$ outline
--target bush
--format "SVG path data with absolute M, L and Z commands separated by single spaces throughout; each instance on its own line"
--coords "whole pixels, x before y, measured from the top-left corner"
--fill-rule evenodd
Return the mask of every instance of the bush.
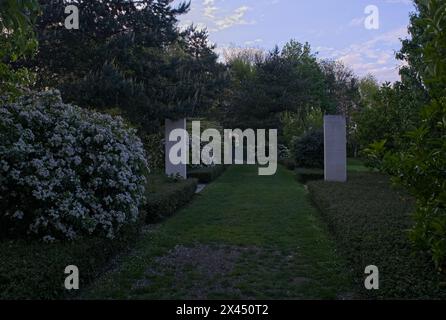
M 397 299 L 437 299 L 446 298 L 446 290 L 440 288 L 445 279 L 436 272 L 426 255 L 419 252 L 413 252 L 407 231 L 412 225 L 410 215 L 414 209 L 414 200 L 402 191 L 391 188 L 388 177 L 377 173 L 351 173 L 348 183 L 330 183 L 322 181 L 309 182 L 308 186 L 312 200 L 319 208 L 323 218 L 328 224 L 330 230 L 336 240 L 337 247 L 347 258 L 357 280 L 358 290 L 364 294 L 374 298 Z M 364 290 L 364 268 L 369 265 L 375 265 L 379 268 L 380 276 L 380 289 L 375 291 Z
M 291 159 L 287 158 L 289 159 L 283 159 L 279 160 L 279 163 L 287 168 L 287 169 L 292 171 L 295 170 L 296 166 L 296 164 L 295 160 Z
M 315 169 L 297 168 L 295 172 L 296 172 L 296 177 L 298 181 L 304 184 L 305 184 L 310 181 L 319 180 L 324 180 L 324 170 L 319 169 Z
M 67 239 L 72 240 L 84 235 L 93 235 L 101 237 L 114 238 L 123 226 L 133 223 L 137 220 L 140 206 L 144 198 L 145 175 L 147 168 L 144 150 L 141 142 L 133 130 L 126 127 L 121 118 L 100 114 L 62 103 L 60 95 L 56 90 L 26 96 L 16 103 L 3 105 L 0 109 L 0 224 L 1 235 L 9 237 L 20 237 L 33 236 L 49 241 L 57 239 Z
M 324 168 L 324 136 L 323 131 L 319 130 L 311 131 L 299 138 L 296 138 L 293 142 L 293 153 L 296 163 L 298 167 L 311 168 Z
M 190 170 L 189 174 L 188 172 L 188 177 L 191 178 L 197 179 L 199 183 L 206 184 L 210 183 L 219 177 L 225 170 L 225 166 L 223 165 L 218 165 L 214 166 L 204 167 L 202 168 Z
M 434 262 L 439 270 L 446 270 L 446 142 L 446 98 L 433 102 L 423 110 L 423 121 L 420 128 L 410 133 L 411 142 L 406 150 L 392 155 L 387 154 L 383 161 L 385 170 L 395 176 L 395 181 L 406 187 L 410 194 L 417 199 L 416 211 L 414 216 L 415 224 L 411 231 L 411 237 L 418 247 L 430 253 Z
M 194 195 L 197 188 L 197 179 L 179 180 L 175 180 L 160 176 L 151 178 L 155 181 L 151 181 L 151 188 L 149 185 L 147 196 L 148 200 L 144 208 L 146 215 L 146 223 L 156 223 L 172 215 L 191 200 Z
M 0 296 L 0 300 L 9 299 L 53 299 L 74 298 L 79 294 L 77 290 L 69 291 L 65 289 L 64 282 L 66 275 L 64 271 L 66 266 L 73 265 L 79 267 L 80 277 L 80 289 L 83 289 L 103 272 L 107 264 L 115 254 L 125 249 L 137 239 L 137 229 L 132 226 L 126 226 L 122 236 L 113 240 L 92 237 L 79 239 L 78 241 L 45 243 L 35 241 L 31 243 L 23 240 L 6 241 L 0 242 Z

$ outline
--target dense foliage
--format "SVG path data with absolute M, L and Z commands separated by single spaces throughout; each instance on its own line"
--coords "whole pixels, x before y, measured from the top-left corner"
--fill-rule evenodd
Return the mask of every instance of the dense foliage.
M 0 99 L 9 100 L 18 96 L 26 86 L 31 84 L 33 77 L 31 73 L 25 68 L 12 68 L 11 64 L 17 61 L 18 59 L 31 54 L 35 51 L 37 44 L 34 36 L 33 25 L 35 19 L 39 11 L 38 0 L 19 1 L 15 0 L 5 0 L 0 2 Z
M 64 239 L 74 239 L 83 235 L 95 235 L 113 238 L 118 234 L 122 226 L 136 221 L 139 214 L 139 207 L 143 201 L 146 167 L 145 153 L 140 140 L 136 136 L 134 130 L 126 127 L 121 119 L 84 110 L 78 107 L 62 103 L 59 93 L 50 91 L 22 97 L 17 103 L 9 103 L 0 107 L 0 213 L 1 236 L 16 237 L 37 236 L 45 240 Z
M 393 96 L 385 108 L 379 106 L 375 113 L 386 110 L 386 116 L 379 116 L 375 121 L 380 119 L 385 128 L 379 133 L 379 129 L 364 122 L 361 130 L 367 130 L 376 139 L 382 139 L 375 142 L 366 150 L 374 166 L 393 175 L 396 182 L 406 187 L 417 201 L 416 210 L 414 217 L 415 224 L 411 231 L 411 237 L 418 247 L 430 253 L 438 269 L 443 271 L 446 258 L 446 129 L 446 7 L 442 0 L 420 0 L 415 1 L 417 12 L 412 15 L 410 28 L 411 39 L 403 41 L 403 47 L 398 56 L 409 64 L 401 71 L 403 83 L 381 91 L 380 99 L 387 99 Z M 421 97 L 411 94 L 411 90 L 414 94 L 422 93 Z M 421 109 L 421 114 L 415 113 Z
M 443 1 L 432 0 L 417 1 L 418 14 L 412 17 L 410 31 L 414 38 L 413 42 L 407 42 L 406 45 L 419 46 L 418 59 L 416 54 L 408 54 L 409 61 L 421 61 L 420 66 L 415 62 L 410 66 L 417 71 L 426 87 L 431 98 L 431 102 L 422 110 L 420 126 L 408 134 L 410 142 L 407 148 L 389 157 L 387 164 L 388 170 L 396 176 L 396 181 L 407 187 L 417 200 L 417 208 L 415 216 L 415 225 L 411 233 L 412 238 L 419 247 L 431 253 L 432 257 L 438 268 L 442 270 L 446 261 L 446 100 L 446 6 Z M 417 42 L 421 37 L 422 41 Z
M 388 83 L 379 86 L 376 83 L 376 90 L 369 97 L 364 91 L 364 105 L 360 112 L 355 115 L 355 120 L 357 125 L 357 129 L 355 133 L 357 141 L 362 148 L 366 148 L 375 142 L 385 140 L 385 144 L 388 149 L 395 150 L 402 147 L 407 141 L 405 134 L 409 131 L 415 129 L 420 119 L 420 111 L 422 104 L 427 101 L 426 97 L 418 90 L 414 90 L 414 88 L 406 83 L 397 82 L 392 85 Z
M 414 201 L 403 190 L 392 188 L 388 176 L 375 173 L 350 173 L 348 183 L 329 183 L 322 181 L 315 181 L 309 182 L 308 186 L 312 200 L 320 209 L 323 218 L 327 221 L 330 230 L 335 237 L 338 249 L 344 254 L 353 271 L 357 284 L 358 291 L 366 297 L 385 299 L 441 299 L 446 297 L 446 291 L 440 287 L 445 278 L 436 272 L 428 256 L 420 252 L 414 253 L 411 243 L 407 236 L 407 229 L 411 227 L 413 223 L 409 215 L 414 209 Z M 369 265 L 375 265 L 379 267 L 380 285 L 379 290 L 364 290 L 364 268 Z
M 157 175 L 152 177 L 152 181 L 149 182 L 147 193 L 147 201 L 143 208 L 145 215 L 145 222 L 150 224 L 159 222 L 171 216 L 190 201 L 195 194 L 197 187 L 198 180 L 194 179 L 186 179 L 188 180 L 180 179 L 178 180 Z
M 180 31 L 177 25 L 178 17 L 189 10 L 189 4 L 181 3 L 177 6 L 172 5 L 172 0 L 145 0 L 136 2 L 116 0 L 101 1 L 77 0 L 73 2 L 82 14 L 78 30 L 68 30 L 63 25 L 66 15 L 64 11 L 64 0 L 47 0 L 42 2 L 42 13 L 37 22 L 37 34 L 39 42 L 39 51 L 34 60 L 23 61 L 24 65 L 38 70 L 37 87 L 55 87 L 59 88 L 65 101 L 85 107 L 101 110 L 120 108 L 124 116 L 140 129 L 149 133 L 156 133 L 158 127 L 165 117 L 174 118 L 198 114 L 212 105 L 221 85 L 224 81 L 224 69 L 217 61 L 217 57 L 207 39 L 207 33 L 192 26 Z
M 112 258 L 135 243 L 139 233 L 137 226 L 128 226 L 121 236 L 114 240 L 92 237 L 85 237 L 81 241 L 45 243 L 36 241 L 32 242 L 21 240 L 0 242 L 0 287 L 0 299 L 4 300 L 55 299 L 69 299 L 76 298 L 79 294 L 78 290 L 65 290 L 64 281 L 67 275 L 63 272 L 68 265 L 76 265 L 80 271 L 80 288 L 84 288 L 100 276 Z
M 352 71 L 339 62 L 319 60 L 308 43 L 303 44 L 291 39 L 282 49 L 276 48 L 266 53 L 258 50 L 234 48 L 226 54 L 225 58 L 230 71 L 231 81 L 227 87 L 217 110 L 221 121 L 226 127 L 255 128 L 278 128 L 280 142 L 290 147 L 294 138 L 299 137 L 309 131 L 322 128 L 323 114 L 342 114 L 346 116 L 349 129 L 349 142 L 353 142 L 351 133 L 354 126 L 352 115 L 359 107 L 358 80 Z
M 307 168 L 324 168 L 324 134 L 322 130 L 315 130 L 307 133 L 301 137 L 294 140 L 292 148 L 292 152 L 295 160 L 298 167 Z
M 209 166 L 190 170 L 188 174 L 188 177 L 192 178 L 197 179 L 199 183 L 208 184 L 215 180 L 224 172 L 226 167 L 223 165 L 216 165 L 214 166 Z

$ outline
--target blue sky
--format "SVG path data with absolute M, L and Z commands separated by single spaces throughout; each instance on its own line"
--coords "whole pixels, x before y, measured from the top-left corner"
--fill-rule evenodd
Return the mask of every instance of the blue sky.
M 394 81 L 399 79 L 398 68 L 402 63 L 394 58 L 394 53 L 401 48 L 399 38 L 406 38 L 410 12 L 415 11 L 411 0 L 192 0 L 191 11 L 180 19 L 180 25 L 194 24 L 208 29 L 211 41 L 217 44 L 217 52 L 220 53 L 227 48 L 236 47 L 251 47 L 269 50 L 277 44 L 281 46 L 292 38 L 302 42 L 309 41 L 314 51 L 319 52 L 319 57 L 341 60 L 360 76 L 372 73 L 381 81 Z M 364 20 L 368 15 L 363 12 L 368 5 L 375 5 L 379 10 L 379 30 L 367 30 L 364 25 Z

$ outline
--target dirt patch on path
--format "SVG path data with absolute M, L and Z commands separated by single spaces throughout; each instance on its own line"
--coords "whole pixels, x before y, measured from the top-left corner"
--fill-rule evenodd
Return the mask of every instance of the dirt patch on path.
M 224 298 L 231 297 L 239 299 L 248 299 L 253 298 L 243 294 L 237 287 L 244 276 L 235 272 L 236 265 L 245 257 L 257 258 L 266 251 L 256 247 L 243 247 L 223 245 L 206 245 L 198 244 L 192 247 L 177 246 L 165 255 L 154 259 L 154 263 L 145 271 L 145 277 L 135 282 L 132 289 L 135 293 L 139 291 L 146 291 L 152 288 L 162 288 L 169 292 L 173 293 L 172 297 L 178 296 L 190 299 L 201 299 Z
M 163 256 L 155 258 L 150 266 L 146 270 L 143 278 L 135 282 L 132 289 L 133 293 L 139 295 L 156 291 L 160 294 L 159 298 L 198 299 L 254 299 L 256 295 L 253 289 L 263 291 L 281 291 L 284 283 L 276 283 L 275 279 L 281 279 L 282 272 L 295 263 L 294 255 L 285 255 L 275 250 L 261 248 L 253 246 L 247 247 L 224 245 L 209 245 L 197 244 L 193 246 L 186 246 L 178 245 Z M 305 285 L 312 280 L 294 274 L 286 280 L 286 285 L 295 288 Z M 270 286 L 261 287 L 263 277 L 271 277 Z M 276 262 L 271 265 L 265 261 L 266 256 Z

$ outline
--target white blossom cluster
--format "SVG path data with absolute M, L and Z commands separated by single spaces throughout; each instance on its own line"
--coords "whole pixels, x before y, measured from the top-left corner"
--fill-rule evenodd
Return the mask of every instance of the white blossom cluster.
M 145 176 L 148 170 L 143 146 L 134 129 L 128 128 L 120 118 L 89 111 L 72 105 L 63 104 L 58 91 L 48 91 L 27 96 L 16 103 L 0 106 L 0 222 L 3 230 L 13 233 L 24 233 L 40 237 L 47 241 L 58 239 L 67 239 L 72 240 L 83 235 L 96 235 L 114 238 L 122 227 L 137 220 L 140 206 L 144 200 Z

